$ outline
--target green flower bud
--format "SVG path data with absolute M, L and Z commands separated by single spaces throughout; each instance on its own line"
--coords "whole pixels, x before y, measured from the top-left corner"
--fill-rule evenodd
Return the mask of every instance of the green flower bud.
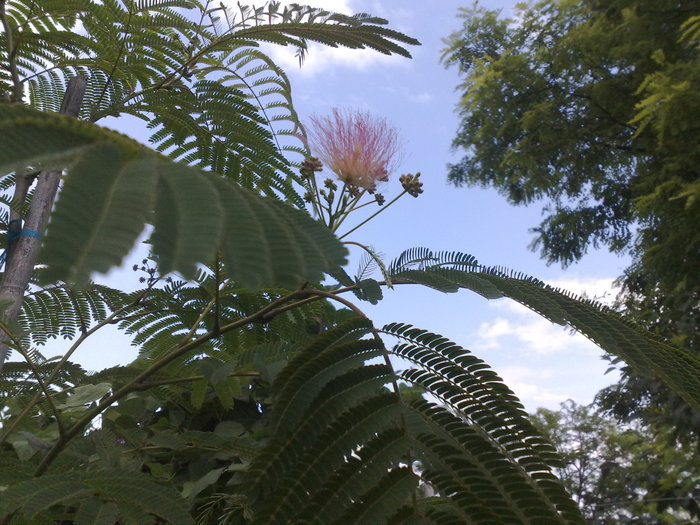
M 419 179 L 420 175 L 418 171 L 415 175 L 407 174 L 400 176 L 399 180 L 403 187 L 410 195 L 417 198 L 419 194 L 423 193 L 422 184 Z
M 323 165 L 319 159 L 315 157 L 307 157 L 301 164 L 300 169 L 300 173 L 306 178 L 312 178 L 315 172 L 322 171 Z

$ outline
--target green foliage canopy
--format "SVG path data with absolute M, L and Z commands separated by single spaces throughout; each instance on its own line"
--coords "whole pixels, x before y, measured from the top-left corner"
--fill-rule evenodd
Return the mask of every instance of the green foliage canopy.
M 569 399 L 556 411 L 540 408 L 532 417 L 534 425 L 553 443 L 561 455 L 563 466 L 555 470 L 589 520 L 639 523 L 651 521 L 661 524 L 687 522 L 700 517 L 700 508 L 693 494 L 700 474 L 694 450 L 690 447 L 678 447 L 673 442 L 671 428 L 653 429 L 637 424 L 620 426 L 613 418 L 601 413 L 597 405 L 581 406 Z
M 665 337 L 694 338 L 698 331 L 700 243 L 697 226 L 700 222 L 699 178 L 700 56 L 697 40 L 698 2 L 646 0 L 612 2 L 547 0 L 520 6 L 513 20 L 479 7 L 461 10 L 462 28 L 449 37 L 443 59 L 446 64 L 456 66 L 462 75 L 461 124 L 453 145 L 466 153 L 462 161 L 450 166 L 449 179 L 457 184 L 476 184 L 496 187 L 514 204 L 526 204 L 541 199 L 547 200 L 546 217 L 536 229 L 536 243 L 548 261 L 568 264 L 581 258 L 589 246 L 605 245 L 615 252 L 631 251 L 634 261 L 624 280 L 631 299 L 649 303 L 638 306 L 662 315 Z

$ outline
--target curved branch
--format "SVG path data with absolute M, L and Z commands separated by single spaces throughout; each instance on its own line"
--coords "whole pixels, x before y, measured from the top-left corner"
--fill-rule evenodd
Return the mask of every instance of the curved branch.
M 134 301 L 115 311 L 102 321 L 80 335 L 58 362 L 46 379 L 46 383 L 50 384 L 67 361 L 71 356 L 85 340 L 97 331 L 108 324 L 112 324 L 115 318 L 123 312 L 139 303 L 145 295 L 145 293 L 135 299 Z M 4 431 L 0 438 L 0 446 L 7 439 L 36 404 L 42 395 L 37 391 L 31 399 L 12 422 Z
M 47 384 L 42 378 L 28 353 L 23 347 L 21 343 L 3 323 L 2 327 L 3 331 L 9 336 L 18 351 L 26 361 L 39 386 L 41 391 L 44 395 L 57 423 L 59 434 L 61 437 L 65 435 L 65 428 L 59 414 L 58 410 L 53 402 L 51 398 L 51 394 L 48 389 Z M 37 392 L 36 396 L 40 396 L 41 394 Z
M 299 296 L 300 292 L 295 291 L 272 302 L 257 312 L 223 326 L 216 332 L 212 330 L 189 342 L 184 341 L 151 365 L 115 392 L 103 399 L 87 412 L 72 426 L 66 432 L 54 445 L 44 457 L 36 468 L 34 475 L 37 477 L 43 474 L 70 440 L 82 432 L 84 428 L 88 424 L 104 410 L 130 393 L 143 389 L 142 384 L 150 377 L 179 357 L 198 347 L 219 335 L 248 324 L 259 321 L 266 313 L 282 304 Z M 195 326 L 200 323 L 196 321 Z
M 354 312 L 361 317 L 369 320 L 368 316 L 353 303 L 339 296 L 332 292 L 328 292 L 320 290 L 307 289 L 302 293 L 336 301 L 342 304 Z M 372 324 L 372 332 L 375 338 L 381 345 L 383 358 L 386 365 L 391 371 L 393 376 L 392 383 L 395 394 L 401 399 L 399 387 L 396 379 L 397 375 L 395 370 L 390 360 L 389 353 L 381 338 L 377 329 Z

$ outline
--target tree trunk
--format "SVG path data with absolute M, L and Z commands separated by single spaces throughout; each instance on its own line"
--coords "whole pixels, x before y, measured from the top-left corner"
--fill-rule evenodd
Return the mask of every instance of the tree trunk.
M 35 175 L 24 175 L 18 173 L 13 202 L 16 209 L 11 210 L 10 219 L 21 220 L 17 209 L 21 209 L 33 178 L 38 178 L 37 185 L 25 223 L 20 228 L 19 223 L 15 223 L 20 230 L 19 235 L 8 250 L 5 272 L 0 287 L 0 304 L 9 304 L 2 313 L 2 320 L 7 323 L 17 319 L 25 293 L 35 266 L 41 243 L 40 237 L 44 234 L 57 192 L 62 171 L 45 171 Z M 60 113 L 77 118 L 87 85 L 87 78 L 79 76 L 70 80 L 61 106 Z M 7 357 L 9 337 L 4 331 L 0 331 L 0 373 Z

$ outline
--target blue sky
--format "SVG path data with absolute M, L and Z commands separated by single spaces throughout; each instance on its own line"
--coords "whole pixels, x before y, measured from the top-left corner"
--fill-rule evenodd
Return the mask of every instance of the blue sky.
M 506 266 L 578 293 L 586 292 L 590 297 L 615 296 L 610 284 L 628 262 L 604 251 L 591 252 L 578 264 L 566 269 L 547 265 L 528 247 L 533 237 L 529 230 L 541 221 L 542 202 L 528 207 L 512 207 L 494 190 L 450 186 L 446 179 L 446 164 L 462 155 L 450 150 L 459 122 L 455 107 L 459 99 L 457 71 L 445 69 L 439 62 L 442 39 L 460 26 L 457 10 L 470 4 L 469 0 L 337 0 L 317 2 L 317 6 L 346 13 L 366 12 L 389 19 L 391 27 L 418 39 L 423 44 L 410 50 L 414 58 L 388 57 L 374 52 L 313 47 L 301 69 L 291 48 L 280 48 L 270 51 L 277 62 L 290 74 L 296 106 L 302 118 L 325 113 L 338 106 L 368 111 L 393 122 L 402 137 L 404 153 L 401 167 L 380 190 L 389 199 L 401 191 L 398 174 L 421 171 L 425 193 L 416 199 L 406 196 L 386 212 L 347 238 L 373 246 L 390 260 L 409 247 L 423 246 L 436 250 L 462 251 L 476 256 L 482 264 Z M 564 328 L 548 323 L 521 306 L 506 299 L 490 302 L 468 292 L 446 295 L 427 289 L 400 287 L 385 294 L 385 298 L 378 306 L 359 305 L 379 326 L 390 321 L 406 322 L 445 335 L 470 350 L 493 366 L 522 399 L 529 411 L 539 406 L 554 408 L 569 397 L 580 403 L 589 403 L 598 389 L 614 381 L 615 375 L 603 375 L 608 364 L 600 358 L 603 352 L 580 336 L 572 336 Z M 125 338 L 110 332 L 85 345 L 75 357 L 91 370 L 129 361 L 136 353 Z M 132 280 L 134 275 L 128 269 L 97 280 L 116 285 Z M 142 134 L 129 122 L 110 122 L 111 126 L 138 137 Z M 481 5 L 503 9 L 506 15 L 515 2 L 491 1 Z M 128 259 L 123 266 L 129 268 L 133 261 Z
M 407 197 L 349 238 L 371 245 L 391 259 L 408 247 L 423 246 L 437 250 L 454 250 L 473 254 L 482 264 L 506 266 L 578 293 L 612 298 L 611 284 L 627 262 L 604 251 L 590 253 L 579 264 L 566 269 L 547 265 L 528 248 L 533 237 L 528 229 L 540 223 L 542 204 L 515 208 L 494 190 L 450 186 L 446 180 L 446 164 L 461 157 L 450 149 L 459 121 L 455 108 L 461 94 L 456 90 L 459 80 L 456 70 L 446 70 L 439 62 L 444 37 L 460 27 L 457 8 L 469 5 L 469 1 L 380 1 L 347 0 L 324 2 L 320 6 L 345 12 L 367 12 L 388 18 L 392 27 L 420 40 L 422 45 L 411 49 L 413 60 L 349 50 L 313 49 L 300 70 L 290 50 L 278 50 L 274 57 L 287 68 L 294 90 L 297 108 L 301 115 L 328 113 L 334 105 L 361 109 L 389 119 L 398 128 L 406 148 L 401 168 L 383 190 L 388 199 L 400 191 L 399 173 L 421 171 L 425 192 L 417 199 Z M 581 403 L 589 403 L 597 390 L 615 380 L 615 375 L 603 375 L 608 364 L 600 358 L 602 351 L 581 336 L 574 336 L 510 300 L 488 301 L 468 292 L 446 295 L 426 289 L 404 287 L 385 293 L 385 299 L 376 307 L 360 305 L 378 324 L 391 321 L 405 321 L 448 337 L 477 354 L 496 369 L 532 411 L 539 406 L 555 407 L 569 397 Z M 486 7 L 501 8 L 507 16 L 515 2 L 481 2 Z

